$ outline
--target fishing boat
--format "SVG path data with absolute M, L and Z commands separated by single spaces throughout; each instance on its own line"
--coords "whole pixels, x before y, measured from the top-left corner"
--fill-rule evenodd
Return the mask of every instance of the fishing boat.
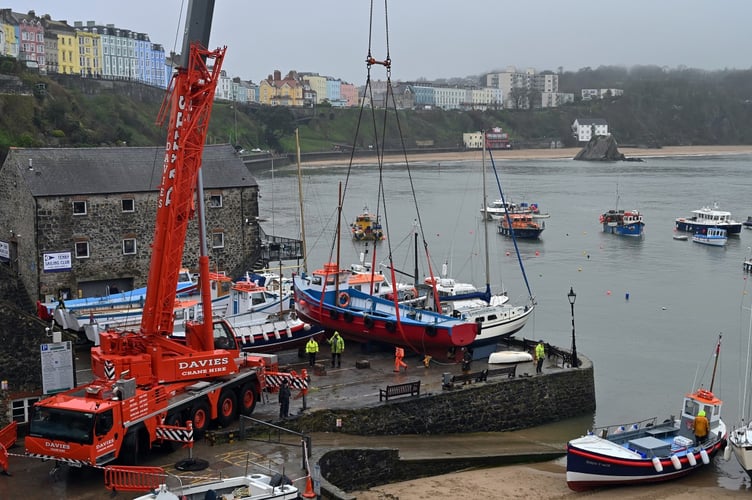
M 513 214 L 520 214 L 529 215 L 535 219 L 542 219 L 549 218 L 551 214 L 542 212 L 537 203 L 530 203 L 522 202 L 518 204 L 500 199 L 496 199 L 491 204 L 481 207 L 480 211 L 486 220 L 501 220 L 506 213 Z
M 599 219 L 602 225 L 603 232 L 609 234 L 616 234 L 622 236 L 626 236 L 639 237 L 643 236 L 644 229 L 644 225 L 643 215 L 637 210 L 609 210 L 601 215 Z
M 594 429 L 586 435 L 569 441 L 567 448 L 566 478 L 569 488 L 575 491 L 583 491 L 597 487 L 659 482 L 675 479 L 710 464 L 714 456 L 726 446 L 728 437 L 726 427 L 721 418 L 722 401 L 712 392 L 720 350 L 721 340 L 720 335 L 714 351 L 715 360 L 709 389 L 701 388 L 684 396 L 679 417 L 672 416 L 660 422 L 654 418 Z M 696 443 L 693 429 L 694 422 L 703 411 L 709 423 L 709 433 L 704 441 Z
M 545 222 L 537 223 L 530 214 L 509 214 L 508 217 L 502 217 L 498 225 L 498 232 L 504 236 L 511 237 L 514 233 L 514 236 L 520 239 L 538 239 L 545 228 Z
M 311 338 L 324 332 L 320 326 L 308 323 L 300 319 L 292 308 L 293 304 L 291 292 L 284 293 L 281 297 L 247 276 L 244 280 L 234 283 L 231 290 L 229 303 L 224 310 L 215 311 L 213 323 L 215 330 L 223 329 L 234 336 L 242 350 L 257 353 L 267 353 L 302 347 Z M 172 338 L 180 340 L 185 340 L 186 323 L 202 319 L 200 303 L 196 301 L 179 310 L 176 310 Z
M 328 263 L 311 274 L 303 273 L 293 276 L 296 300 L 295 307 L 299 317 L 328 330 L 337 330 L 345 337 L 359 342 L 392 344 L 407 347 L 414 351 L 441 360 L 455 360 L 459 347 L 468 346 L 475 340 L 479 328 L 475 322 L 416 307 L 409 299 L 402 301 L 392 293 L 391 299 L 387 299 L 378 285 L 383 282 L 380 277 L 373 282 L 369 279 L 370 275 L 354 274 L 348 269 L 339 269 L 336 263 Z
M 752 229 L 752 216 L 748 216 L 747 219 L 741 224 L 747 229 Z
M 675 226 L 678 231 L 693 233 L 712 227 L 718 228 L 726 230 L 728 236 L 737 235 L 741 232 L 742 224 L 733 219 L 730 212 L 717 209 L 719 204 L 715 203 L 712 208 L 706 206 L 700 209 L 693 210 L 691 216 L 687 218 L 677 218 L 675 221 Z
M 135 500 L 204 500 L 208 498 L 220 499 L 247 500 L 292 500 L 300 498 L 300 489 L 286 481 L 279 481 L 276 477 L 263 474 L 250 474 L 244 476 L 230 477 L 185 485 L 181 485 L 179 481 L 175 480 L 175 485 L 162 484 L 153 491 L 135 498 Z
M 702 244 L 713 246 L 726 246 L 728 239 L 726 230 L 714 227 L 710 227 L 701 229 L 692 235 L 692 241 Z
M 352 236 L 354 240 L 373 241 L 380 241 L 384 239 L 384 233 L 378 215 L 369 211 L 367 206 L 365 206 L 362 212 L 356 216 L 355 220 L 351 225 Z
M 117 329 L 140 325 L 146 293 L 146 286 L 125 292 L 111 293 L 98 297 L 64 300 L 54 300 L 42 305 L 61 328 L 76 332 L 84 332 L 89 340 L 93 341 L 90 335 L 92 324 Z M 198 284 L 186 268 L 179 273 L 175 309 L 183 308 L 182 303 L 198 298 L 199 292 Z M 219 308 L 227 306 L 229 298 L 228 294 L 232 280 L 222 273 L 210 273 L 213 306 Z M 42 317 L 42 308 L 38 307 L 38 314 Z

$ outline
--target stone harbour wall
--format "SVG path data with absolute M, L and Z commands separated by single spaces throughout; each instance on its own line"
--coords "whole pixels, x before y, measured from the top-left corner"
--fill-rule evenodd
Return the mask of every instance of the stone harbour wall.
M 580 369 L 557 372 L 538 377 L 501 378 L 459 389 L 425 394 L 418 397 L 402 397 L 374 407 L 355 409 L 329 409 L 311 412 L 290 423 L 290 427 L 303 432 L 341 432 L 358 435 L 387 435 L 410 434 L 434 435 L 464 433 L 510 431 L 536 426 L 595 412 L 594 374 L 592 364 L 588 363 Z M 322 491 L 324 498 L 349 498 L 344 492 L 407 479 L 445 473 L 469 467 L 500 465 L 500 457 L 416 461 L 409 463 L 398 460 L 398 450 L 386 449 L 345 449 L 326 451 L 317 457 L 322 477 Z M 502 460 L 512 462 L 524 459 L 519 457 L 509 457 Z M 337 419 L 341 419 L 341 427 L 337 427 Z
M 324 409 L 302 415 L 293 422 L 288 422 L 290 428 L 303 432 L 343 432 L 356 435 L 443 434 L 508 431 L 531 427 L 582 415 L 595 410 L 595 391 L 592 365 L 576 370 L 567 370 L 538 377 L 501 378 L 473 384 L 471 387 L 425 394 L 418 397 L 400 397 L 380 405 L 366 408 L 348 409 Z M 337 427 L 337 420 L 341 420 L 341 427 Z

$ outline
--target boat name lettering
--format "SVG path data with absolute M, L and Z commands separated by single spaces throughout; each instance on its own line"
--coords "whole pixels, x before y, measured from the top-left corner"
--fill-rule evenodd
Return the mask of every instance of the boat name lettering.
M 229 364 L 229 357 L 224 357 L 222 358 L 216 358 L 208 359 L 197 361 L 187 361 L 179 362 L 178 367 L 181 371 L 182 370 L 197 368 L 205 368 L 215 366 L 223 366 Z
M 603 468 L 611 468 L 611 464 L 600 462 L 591 461 L 589 460 L 584 461 L 587 465 L 596 466 Z

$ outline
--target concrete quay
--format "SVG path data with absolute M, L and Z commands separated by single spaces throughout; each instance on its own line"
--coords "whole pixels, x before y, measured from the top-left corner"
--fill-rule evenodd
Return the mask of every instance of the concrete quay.
M 154 449 L 140 465 L 161 466 L 185 483 L 252 472 L 283 472 L 303 491 L 307 484 L 303 443 L 310 444 L 309 462 L 315 489 L 321 498 L 352 499 L 351 491 L 362 490 L 382 484 L 472 468 L 549 460 L 565 455 L 566 441 L 572 437 L 548 425 L 561 419 L 575 419 L 584 430 L 591 424 L 595 405 L 592 363 L 583 356 L 578 370 L 563 365 L 561 358 L 549 358 L 544 364 L 544 374 L 536 377 L 533 363 L 519 363 L 514 380 L 504 376 L 443 389 L 445 374 L 460 375 L 460 365 L 443 365 L 433 362 L 426 368 L 418 357 L 405 357 L 408 369 L 398 373 L 394 371 L 394 357 L 388 352 L 363 352 L 353 343 L 348 343 L 339 369 L 330 366 L 326 344 L 316 361 L 326 369 L 313 371 L 304 410 L 302 398 L 292 400 L 289 419 L 280 419 L 276 394 L 268 394 L 257 404 L 253 419 L 230 429 L 214 429 L 191 449 L 191 457 L 207 461 L 208 468 L 194 472 L 177 470 L 174 465 L 190 455 L 185 448 L 169 454 Z M 21 492 L 44 491 L 44 499 L 92 499 L 107 496 L 101 470 L 79 471 L 65 467 L 51 475 L 52 464 L 24 457 L 21 439 L 11 451 L 11 471 L 15 476 L 0 479 L 0 498 L 13 498 Z M 420 380 L 420 396 L 402 396 L 379 402 L 379 390 L 389 385 Z M 308 364 L 294 352 L 279 353 L 280 368 L 302 371 Z M 472 362 L 472 373 L 490 367 L 484 360 Z M 80 365 L 79 382 L 86 379 L 85 368 Z M 132 494 L 121 492 L 119 498 L 132 498 Z

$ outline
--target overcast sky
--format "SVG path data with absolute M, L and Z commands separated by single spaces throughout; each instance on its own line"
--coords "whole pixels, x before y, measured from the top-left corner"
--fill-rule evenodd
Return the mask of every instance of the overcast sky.
M 522 68 L 574 71 L 584 67 L 649 65 L 682 66 L 712 70 L 728 68 L 750 69 L 752 0 L 636 0 L 616 2 L 588 0 L 567 1 L 559 0 L 514 1 L 496 0 L 394 0 L 388 3 L 389 42 L 393 80 L 435 79 L 478 75 L 512 65 Z M 365 61 L 369 46 L 370 0 L 332 0 L 261 2 L 253 0 L 216 0 L 210 47 L 228 46 L 224 67 L 228 74 L 258 83 L 277 68 L 284 74 L 293 69 L 302 72 L 315 72 L 362 86 L 367 77 Z M 163 44 L 165 51 L 180 50 L 187 0 L 13 0 L 0 3 L 16 12 L 34 11 L 70 23 L 90 20 L 148 34 L 152 42 Z M 380 60 L 386 57 L 384 1 L 375 0 L 371 55 Z M 373 67 L 371 77 L 375 80 L 386 77 L 382 67 Z

